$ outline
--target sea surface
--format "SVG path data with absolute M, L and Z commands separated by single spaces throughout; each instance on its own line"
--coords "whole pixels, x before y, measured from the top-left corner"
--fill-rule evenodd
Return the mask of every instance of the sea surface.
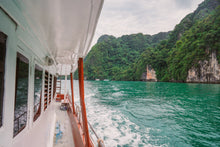
M 155 83 L 145 82 L 92 81 L 85 81 L 85 95 L 88 119 L 91 124 L 94 128 L 99 136 L 104 140 L 106 147 L 129 147 L 160 146 L 164 147 L 169 146 L 187 147 L 196 146 L 200 147 L 205 146 L 210 146 L 214 147 L 220 146 L 220 84 L 197 84 L 175 83 L 163 83 L 159 82 Z M 78 81 L 74 81 L 75 101 L 79 103 Z

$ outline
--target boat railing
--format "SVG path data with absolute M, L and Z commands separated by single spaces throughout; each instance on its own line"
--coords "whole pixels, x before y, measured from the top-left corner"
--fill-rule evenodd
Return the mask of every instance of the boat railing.
M 19 133 L 24 129 L 26 125 L 26 121 L 27 111 L 24 112 L 20 115 L 14 119 L 14 136 L 15 136 Z
M 37 113 L 39 108 L 40 102 L 34 105 L 34 115 L 36 115 L 36 113 Z
M 34 105 L 34 121 L 37 120 L 37 119 L 40 115 L 41 109 L 40 105 L 41 107 L 40 103 L 40 102 Z
M 90 132 L 90 138 L 94 146 L 101 147 L 105 147 L 103 140 L 99 137 L 95 131 L 92 126 L 89 122 L 88 120 L 89 134 Z M 76 117 L 77 117 L 77 120 L 82 130 L 83 130 L 82 114 L 80 106 L 76 104 L 74 104 Z M 69 102 L 69 105 L 73 113 L 73 108 L 72 103 L 70 99 L 70 96 L 67 92 L 66 97 Z M 96 138 L 96 141 L 93 139 Z
M 96 132 L 92 126 L 89 122 L 88 120 L 88 124 L 90 135 L 91 140 L 95 146 L 100 147 L 105 147 L 103 140 L 98 136 Z M 76 114 L 78 122 L 80 123 L 81 129 L 83 129 L 82 116 L 81 110 L 79 105 L 75 104 Z M 96 140 L 95 142 L 94 138 L 95 136 Z

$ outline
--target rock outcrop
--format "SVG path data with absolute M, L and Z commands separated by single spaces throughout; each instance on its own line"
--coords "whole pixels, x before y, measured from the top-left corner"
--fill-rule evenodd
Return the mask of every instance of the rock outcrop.
M 220 83 L 220 64 L 218 64 L 218 61 L 216 56 L 216 52 L 212 52 L 210 55 L 210 57 L 209 61 L 205 60 L 203 61 L 199 61 L 199 67 L 192 67 L 188 72 L 188 74 L 186 82 L 210 83 Z
M 157 81 L 156 75 L 156 71 L 150 66 L 152 65 L 147 65 L 146 72 L 143 73 L 141 79 L 142 81 L 146 81 L 155 82 Z

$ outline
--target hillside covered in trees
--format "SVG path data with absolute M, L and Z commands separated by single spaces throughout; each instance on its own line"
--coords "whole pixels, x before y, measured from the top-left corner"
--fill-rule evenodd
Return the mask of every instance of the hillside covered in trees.
M 140 33 L 139 34 L 125 35 L 116 39 L 114 36 L 104 35 L 99 38 L 97 44 L 93 46 L 92 50 L 89 53 L 85 59 L 85 63 L 84 67 L 85 73 L 85 77 L 90 80 L 99 79 L 124 80 L 122 78 L 123 74 L 121 73 L 125 73 L 132 63 L 133 64 L 137 60 L 141 53 L 143 53 L 147 48 L 155 46 L 158 42 L 162 40 L 167 38 L 169 33 L 160 33 L 152 36 L 150 35 L 144 35 Z
M 188 70 L 193 67 L 197 67 L 199 61 L 207 60 L 210 54 L 214 51 L 216 52 L 218 61 L 220 61 L 220 0 L 204 0 L 194 12 L 188 15 L 177 25 L 173 31 L 160 33 L 153 35 L 144 35 L 140 33 L 138 34 L 127 35 L 117 38 L 113 36 L 105 35 L 101 36 L 85 59 L 85 77 L 89 80 L 99 79 L 122 80 L 139 80 L 147 65 L 151 65 L 155 69 L 157 78 L 160 81 L 178 81 L 185 82 L 187 77 Z

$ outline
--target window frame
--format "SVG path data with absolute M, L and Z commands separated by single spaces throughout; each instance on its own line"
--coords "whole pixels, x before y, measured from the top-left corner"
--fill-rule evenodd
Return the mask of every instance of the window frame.
M 18 75 L 19 66 L 18 63 L 18 58 L 20 58 L 20 60 L 28 65 L 28 69 L 27 78 L 28 78 L 27 85 L 27 102 L 26 107 L 27 105 L 26 112 L 24 112 L 18 117 L 14 118 L 13 134 L 13 138 L 14 137 L 20 133 L 27 125 L 28 121 L 28 105 L 29 89 L 29 79 L 30 69 L 30 65 L 31 63 L 29 59 L 26 55 L 21 52 L 17 51 L 16 54 L 16 67 L 15 82 L 15 93 L 14 100 L 15 98 L 14 105 L 14 114 L 15 116 L 16 104 L 17 93 Z M 20 117 L 24 116 L 22 115 L 26 115 L 25 118 L 26 116 L 26 121 L 24 125 L 20 129 L 19 121 Z M 19 131 L 15 132 L 15 122 L 18 118 L 18 130 Z
M 51 74 L 46 70 L 45 69 L 44 76 L 44 98 L 43 96 L 44 102 L 44 112 L 47 108 L 49 104 L 48 101 L 48 100 L 49 96 L 48 98 L 49 89 L 49 85 L 48 87 L 49 81 L 48 83 L 49 78 L 49 74 Z
M 35 75 L 36 77 L 35 73 L 36 75 L 35 70 L 37 69 L 41 69 L 37 71 L 41 71 L 42 73 L 41 90 L 40 96 L 39 107 L 36 114 L 35 113 L 35 95 L 34 97 L 34 101 L 33 106 L 34 104 L 33 111 L 34 112 L 33 115 L 34 113 L 33 120 L 34 121 L 36 121 L 39 117 L 41 114 L 42 102 L 43 96 L 42 95 L 44 88 L 43 90 L 43 86 L 44 78 L 43 80 L 44 76 L 44 71 L 43 67 L 42 67 L 37 63 L 33 64 L 35 65 L 34 72 L 34 96 L 35 94 Z
M 6 60 L 7 44 L 7 40 L 8 36 L 1 31 L 0 32 L 0 46 L 2 43 L 3 47 L 3 57 L 2 61 L 0 58 L 0 73 L 2 73 L 2 75 L 0 74 L 1 77 L 0 78 L 2 81 L 0 84 L 0 88 L 1 86 L 0 91 L 1 89 L 0 94 L 0 129 L 3 125 L 3 116 L 4 118 L 3 114 L 4 102 L 4 98 L 5 82 L 5 68 Z

